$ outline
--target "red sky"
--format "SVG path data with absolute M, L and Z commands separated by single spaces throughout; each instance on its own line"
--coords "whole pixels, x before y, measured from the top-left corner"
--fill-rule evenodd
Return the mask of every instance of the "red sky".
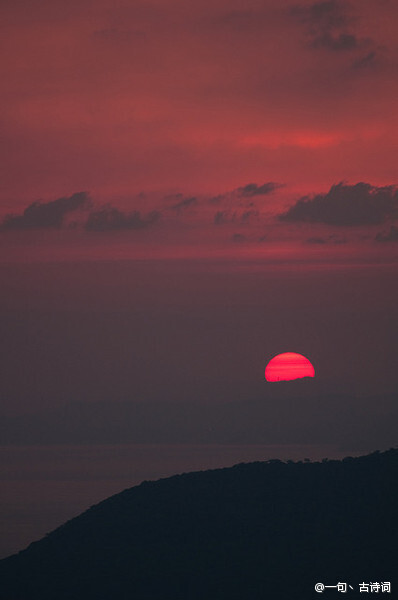
M 86 190 L 92 203 L 56 225 L 17 225 L 18 231 L 0 231 L 0 243 L 8 259 L 56 256 L 101 257 L 151 256 L 247 254 L 261 256 L 271 254 L 298 253 L 297 247 L 285 244 L 298 242 L 301 253 L 352 256 L 380 255 L 384 261 L 396 255 L 395 206 L 365 223 L 332 224 L 321 216 L 304 226 L 299 218 L 287 225 L 274 218 L 304 196 L 327 193 L 333 185 L 345 180 L 350 187 L 364 181 L 372 186 L 371 192 L 396 184 L 397 141 L 398 51 L 396 32 L 398 8 L 394 0 L 328 0 L 315 3 L 265 0 L 159 1 L 7 1 L 0 5 L 2 52 L 1 78 L 5 87 L 1 100 L 3 174 L 0 201 L 0 216 L 19 215 L 34 201 L 46 203 Z M 90 213 L 107 203 L 123 212 L 122 219 L 138 209 L 143 222 L 150 211 L 157 210 L 157 218 L 141 228 L 141 222 L 113 228 L 112 235 L 81 229 Z M 243 187 L 254 182 L 260 187 L 270 182 L 277 184 L 273 192 L 242 194 Z M 69 221 L 80 223 L 73 231 L 61 231 Z M 374 244 L 377 234 L 392 243 Z M 178 207 L 179 202 L 194 197 L 195 201 Z M 350 188 L 343 202 L 351 203 Z
M 125 421 L 124 405 L 149 402 L 162 434 L 164 405 L 179 407 L 179 402 L 220 406 L 209 422 L 209 441 L 214 427 L 228 443 L 240 444 L 247 432 L 264 432 L 264 443 L 334 443 L 334 454 L 346 447 L 368 451 L 388 448 L 396 442 L 397 403 L 398 207 L 398 1 L 388 0 L 0 0 L 0 166 L 0 414 L 7 439 L 22 443 L 47 439 L 75 443 L 72 415 L 78 415 L 76 431 L 99 444 L 110 442 L 106 427 L 102 435 L 97 415 L 108 415 L 110 433 Z M 265 381 L 264 368 L 274 355 L 294 351 L 309 358 L 317 374 L 307 388 L 283 387 Z M 6 522 L 25 526 L 31 490 L 18 487 L 17 506 L 5 514 Z M 251 405 L 265 407 L 264 424 L 252 421 Z M 168 440 L 185 424 L 184 415 L 164 434 Z M 231 422 L 222 409 L 223 403 L 231 404 Z M 63 498 L 71 496 L 69 479 Z

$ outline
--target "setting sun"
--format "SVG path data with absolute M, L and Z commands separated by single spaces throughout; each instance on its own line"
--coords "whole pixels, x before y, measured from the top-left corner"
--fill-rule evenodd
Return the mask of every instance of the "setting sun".
M 290 352 L 285 353 L 279 354 L 270 360 L 265 369 L 265 378 L 268 382 L 285 381 L 308 377 L 315 377 L 315 371 L 313 366 L 309 360 L 301 354 Z

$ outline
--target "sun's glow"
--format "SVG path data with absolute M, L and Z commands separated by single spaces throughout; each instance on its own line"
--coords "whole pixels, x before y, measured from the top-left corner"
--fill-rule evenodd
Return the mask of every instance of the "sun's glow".
M 279 354 L 272 358 L 268 363 L 265 370 L 265 378 L 268 382 L 287 381 L 307 377 L 315 377 L 315 370 L 311 362 L 304 356 L 300 354 L 291 352 L 287 352 L 285 353 Z

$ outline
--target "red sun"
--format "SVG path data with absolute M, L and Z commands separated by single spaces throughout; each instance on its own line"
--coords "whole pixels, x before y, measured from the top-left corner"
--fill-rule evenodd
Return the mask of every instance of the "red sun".
M 265 378 L 268 382 L 285 381 L 308 377 L 315 377 L 315 371 L 313 366 L 309 360 L 305 357 L 303 355 L 291 352 L 287 352 L 285 353 L 279 354 L 270 360 L 265 369 Z

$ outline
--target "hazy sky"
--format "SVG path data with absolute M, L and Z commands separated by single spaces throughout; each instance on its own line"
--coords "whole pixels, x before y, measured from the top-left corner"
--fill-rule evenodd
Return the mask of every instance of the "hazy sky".
M 2 53 L 1 78 L 6 87 L 1 100 L 2 183 L 0 201 L 2 401 L 6 410 L 18 411 L 78 400 L 137 398 L 141 393 L 161 398 L 190 395 L 221 386 L 220 399 L 229 398 L 224 386 L 243 390 L 263 380 L 265 361 L 281 351 L 302 352 L 313 361 L 318 378 L 326 384 L 368 390 L 396 390 L 395 367 L 398 237 L 397 145 L 398 47 L 396 32 L 398 5 L 392 0 L 328 0 L 316 3 L 266 0 L 159 1 L 5 1 L 0 6 Z
M 395 266 L 381 269 L 376 265 L 362 267 L 279 265 L 237 265 L 233 263 L 164 261 L 104 261 L 100 262 L 15 265 L 0 268 L 2 284 L 0 352 L 3 409 L 12 413 L 33 412 L 37 409 L 59 407 L 68 402 L 172 401 L 221 402 L 267 398 L 273 384 L 266 383 L 263 376 L 266 363 L 277 353 L 287 351 L 301 352 L 311 360 L 315 368 L 314 391 L 322 396 L 334 392 L 365 396 L 395 392 L 397 387 L 396 352 L 398 325 L 396 314 L 398 295 Z

